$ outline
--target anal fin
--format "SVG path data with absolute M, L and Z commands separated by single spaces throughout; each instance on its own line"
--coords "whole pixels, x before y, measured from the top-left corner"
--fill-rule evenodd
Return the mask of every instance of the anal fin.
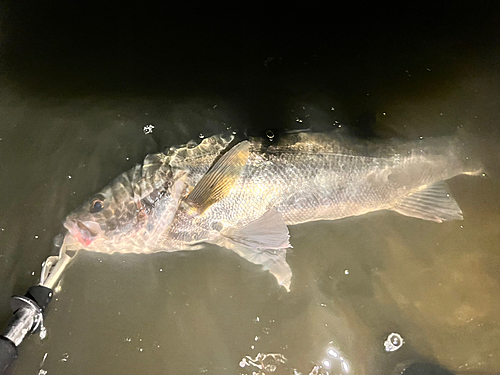
M 454 220 L 463 220 L 462 211 L 455 200 L 448 191 L 448 187 L 443 180 L 432 185 L 429 185 L 413 191 L 402 199 L 395 202 L 395 206 L 390 209 L 404 215 L 431 221 L 440 222 Z

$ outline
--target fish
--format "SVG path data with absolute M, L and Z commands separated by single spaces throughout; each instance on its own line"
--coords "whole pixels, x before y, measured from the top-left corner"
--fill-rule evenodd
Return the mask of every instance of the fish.
M 251 138 L 237 142 L 233 134 L 207 137 L 199 143 L 193 141 L 160 153 L 147 155 L 142 163 L 121 174 L 107 186 L 66 217 L 64 224 L 68 235 L 84 250 L 105 253 L 148 253 L 199 250 L 209 243 L 229 249 L 274 275 L 280 285 L 290 290 L 292 272 L 286 260 L 287 249 L 291 247 L 288 226 L 319 220 L 335 220 L 383 210 L 393 211 L 406 216 L 437 222 L 463 219 L 462 211 L 450 192 L 445 181 L 461 174 L 479 175 L 483 166 L 470 158 L 467 144 L 460 135 L 404 141 L 395 139 L 362 141 L 337 133 L 321 133 L 301 132 L 286 135 L 274 142 Z

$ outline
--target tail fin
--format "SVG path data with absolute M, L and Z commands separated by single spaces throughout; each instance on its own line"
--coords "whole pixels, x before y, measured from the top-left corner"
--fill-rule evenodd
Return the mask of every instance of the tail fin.
M 456 138 L 458 154 L 464 164 L 465 170 L 463 174 L 476 176 L 484 174 L 485 171 L 484 162 L 487 161 L 484 148 L 487 142 L 486 138 L 482 138 L 475 134 L 473 134 L 463 128 L 458 128 L 458 132 Z

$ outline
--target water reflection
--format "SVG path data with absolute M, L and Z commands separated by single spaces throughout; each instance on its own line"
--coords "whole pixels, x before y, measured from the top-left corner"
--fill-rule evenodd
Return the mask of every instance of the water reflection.
M 336 372 L 339 371 L 346 374 L 350 372 L 350 366 L 348 362 L 344 358 L 341 354 L 340 350 L 330 347 L 325 351 L 328 356 L 321 361 L 322 366 L 328 371 L 324 374 L 329 374 L 328 369 Z
M 50 374 L 80 373 L 81 369 L 97 374 L 147 373 L 152 374 L 205 372 L 215 374 L 354 374 L 367 375 L 392 374 L 399 363 L 406 364 L 421 358 L 433 360 L 454 371 L 482 371 L 496 374 L 500 367 L 499 346 L 500 219 L 497 148 L 487 148 L 496 167 L 488 171 L 491 180 L 452 180 L 452 189 L 465 214 L 465 222 L 439 225 L 384 214 L 329 223 L 315 223 L 291 228 L 294 250 L 289 257 L 297 280 L 288 296 L 278 290 L 270 276 L 217 248 L 193 254 L 160 254 L 149 257 L 111 257 L 102 262 L 93 254 L 84 254 L 67 272 L 60 298 L 55 298 L 46 322 L 50 335 L 41 343 L 36 336 L 26 342 L 15 373 L 36 375 L 41 357 L 48 353 L 42 369 Z M 244 119 L 210 104 L 165 104 L 167 99 L 88 100 L 65 103 L 12 97 L 7 93 L 0 111 L 6 122 L 0 137 L 2 144 L 2 220 L 0 224 L 2 302 L 36 281 L 40 263 L 47 257 L 53 234 L 58 233 L 63 215 L 112 178 L 158 148 L 248 125 L 262 127 L 261 136 L 273 124 Z M 369 104 L 381 115 L 381 125 L 411 139 L 422 135 L 452 134 L 457 123 L 465 123 L 473 132 L 480 125 L 494 140 L 498 140 L 498 76 L 486 76 L 450 82 L 428 77 L 438 87 L 454 85 L 458 91 L 425 92 L 421 99 L 404 78 L 404 89 L 380 89 L 381 101 Z M 336 94 L 328 91 L 328 100 L 309 98 L 340 117 L 333 118 L 303 105 L 280 124 L 294 123 L 302 131 L 318 123 L 340 128 L 342 105 L 331 106 Z M 383 345 L 390 332 L 400 332 L 401 341 L 389 340 L 392 349 L 406 341 L 402 349 L 387 354 Z M 448 71 L 449 54 L 438 50 L 444 64 L 431 71 Z M 360 105 L 358 93 L 350 91 L 353 105 Z M 144 134 L 144 124 L 154 124 L 153 134 Z M 290 106 L 275 106 L 280 114 Z M 400 66 L 388 66 L 388 71 L 399 71 Z M 64 362 L 64 353 L 71 353 L 71 358 Z M 278 134 L 268 133 L 267 138 L 275 139 Z M 446 108 L 446 121 L 439 114 Z M 142 108 L 152 113 L 144 118 Z

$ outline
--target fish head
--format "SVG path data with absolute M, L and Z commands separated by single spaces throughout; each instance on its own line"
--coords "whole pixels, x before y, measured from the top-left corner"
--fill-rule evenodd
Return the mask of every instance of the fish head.
M 94 251 L 111 253 L 116 252 L 142 252 L 151 236 L 164 232 L 174 219 L 181 198 L 181 194 L 185 185 L 183 179 L 174 179 L 171 173 L 156 181 L 145 182 L 141 176 L 130 171 L 121 175 L 110 184 L 89 199 L 66 218 L 64 224 L 70 235 L 74 237 L 84 249 Z
M 127 205 L 118 202 L 114 199 L 112 186 L 108 186 L 88 200 L 86 202 L 67 217 L 64 223 L 65 227 L 72 236 L 77 239 L 84 248 L 86 248 L 100 238 L 112 238 L 118 231 L 118 220 L 126 215 L 126 211 L 122 212 L 123 208 L 127 209 Z

